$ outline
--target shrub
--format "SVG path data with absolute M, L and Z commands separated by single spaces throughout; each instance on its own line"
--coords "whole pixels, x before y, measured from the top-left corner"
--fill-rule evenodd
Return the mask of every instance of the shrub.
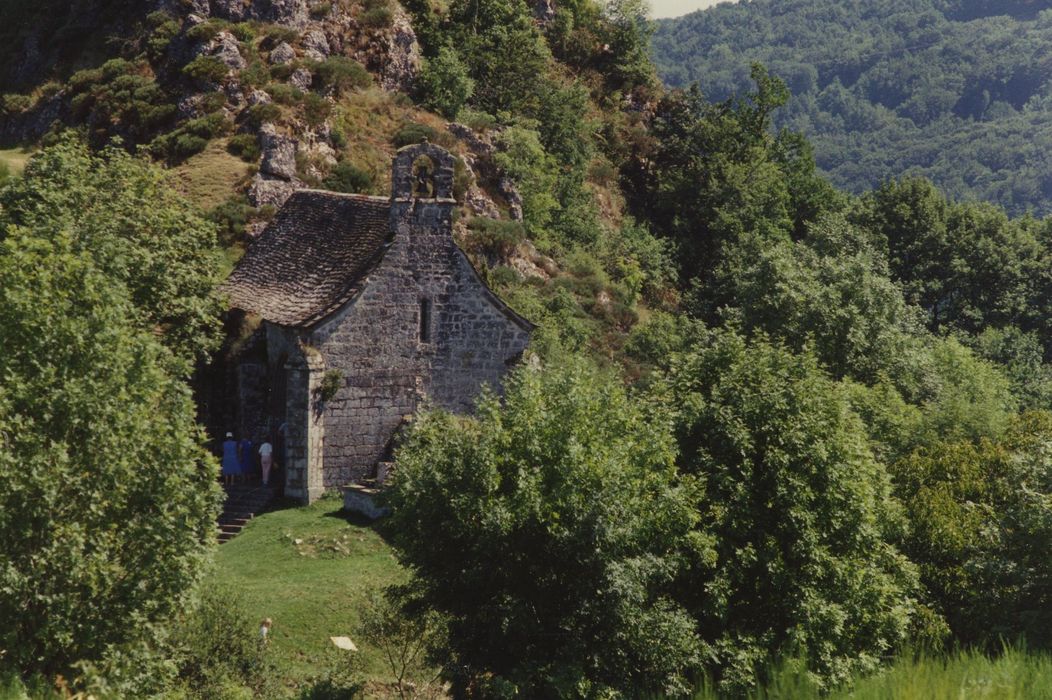
M 335 192 L 358 193 L 368 192 L 373 184 L 373 178 L 370 173 L 346 161 L 342 161 L 335 166 L 330 174 L 322 183 L 325 188 Z
M 310 14 L 313 19 L 322 19 L 329 15 L 332 9 L 332 2 L 321 2 L 310 8 Z
M 252 24 L 246 22 L 242 22 L 230 26 L 229 30 L 234 37 L 240 42 L 247 44 L 253 42 L 256 37 L 256 32 Z
M 268 48 L 284 43 L 292 44 L 298 40 L 300 34 L 297 30 L 281 25 L 268 25 L 265 30 L 265 42 Z
M 245 123 L 251 128 L 256 129 L 260 128 L 263 124 L 276 121 L 281 117 L 281 109 L 277 104 L 270 103 L 254 105 L 245 111 Z
M 436 130 L 429 126 L 413 122 L 409 122 L 402 126 L 392 139 L 393 144 L 398 148 L 423 142 L 425 140 L 433 142 L 437 135 Z
M 99 659 L 108 647 L 144 639 L 150 627 L 178 609 L 204 569 L 214 537 L 218 500 L 215 461 L 202 449 L 190 392 L 168 372 L 174 364 L 152 330 L 137 325 L 144 313 L 132 305 L 128 286 L 106 272 L 85 238 L 79 238 L 76 251 L 72 232 L 83 235 L 84 225 L 52 227 L 36 212 L 32 229 L 10 227 L 0 250 L 0 372 L 5 378 L 0 407 L 0 575 L 5 583 L 0 589 L 0 646 L 7 651 L 1 665 L 27 673 L 68 674 L 73 661 Z M 27 188 L 41 186 L 34 168 L 28 168 Z M 164 463 L 164 470 L 142 470 L 143 463 Z M 121 220 L 124 213 L 109 212 L 111 220 Z
M 167 19 L 153 29 L 147 42 L 147 54 L 153 61 L 158 61 L 164 57 L 172 41 L 178 34 L 180 30 L 180 24 L 172 19 Z
M 177 161 L 186 159 L 192 156 L 202 152 L 207 148 L 209 141 L 207 138 L 188 133 L 178 133 L 170 143 L 168 153 L 169 157 Z
M 688 689 L 687 674 L 701 662 L 692 619 L 668 596 L 683 565 L 707 558 L 711 544 L 691 530 L 698 521 L 696 506 L 700 488 L 691 478 L 675 475 L 673 441 L 667 416 L 629 398 L 619 380 L 574 360 L 539 371 L 524 366 L 508 378 L 504 403 L 491 395 L 481 400 L 475 419 L 428 412 L 411 424 L 387 495 L 393 508 L 388 527 L 400 557 L 414 575 L 406 590 L 409 615 L 435 613 L 446 625 L 445 645 L 438 658 L 457 698 L 471 686 L 483 697 L 640 697 L 653 693 L 684 694 Z M 438 540 L 425 534 L 441 530 Z
M 253 697 L 265 697 L 275 689 L 276 670 L 269 658 L 267 646 L 261 643 L 259 635 L 259 622 L 243 612 L 237 592 L 226 590 L 204 589 L 202 598 L 189 614 L 177 619 L 167 644 L 166 654 L 176 667 L 176 682 L 180 690 L 190 698 L 205 700 L 230 696 L 239 689 L 250 689 Z
M 455 51 L 443 46 L 434 58 L 427 61 L 417 80 L 417 87 L 425 105 L 450 119 L 455 119 L 461 108 L 474 92 L 474 82 L 470 77 L 466 68 Z
M 227 151 L 247 162 L 252 163 L 258 161 L 261 154 L 259 140 L 255 134 L 238 134 L 230 139 L 227 146 Z
M 215 57 L 211 56 L 200 56 L 182 68 L 182 72 L 188 77 L 194 80 L 210 83 L 218 83 L 223 81 L 229 73 L 229 69 L 222 61 Z
M 305 93 L 303 100 L 303 111 L 304 117 L 308 125 L 312 127 L 317 127 L 324 123 L 330 114 L 332 109 L 332 104 L 325 98 L 315 93 Z
M 332 56 L 321 62 L 314 63 L 310 66 L 316 83 L 323 89 L 333 89 L 338 95 L 353 89 L 361 89 L 372 85 L 372 77 L 362 65 L 353 59 L 343 56 Z
M 389 0 L 365 0 L 363 7 L 363 11 L 359 17 L 360 22 L 367 27 L 379 29 L 389 27 L 393 22 L 394 14 L 391 6 Z
M 827 377 L 812 354 L 798 355 L 761 339 L 750 344 L 733 332 L 719 332 L 676 359 L 671 372 L 671 399 L 680 409 L 677 415 L 681 470 L 705 481 L 707 500 L 701 517 L 716 538 L 718 552 L 714 571 L 698 571 L 690 578 L 683 598 L 695 612 L 708 655 L 716 661 L 724 689 L 738 693 L 754 685 L 763 661 L 782 655 L 803 654 L 816 675 L 828 688 L 878 666 L 880 657 L 904 642 L 916 606 L 917 574 L 910 562 L 892 545 L 904 528 L 901 505 L 893 498 L 888 473 L 870 452 L 863 423 L 849 406 L 841 386 Z
M 33 106 L 33 100 L 29 95 L 15 94 L 4 94 L 0 105 L 5 113 L 10 114 L 15 114 L 27 111 Z
M 323 402 L 327 402 L 334 398 L 338 394 L 339 390 L 345 386 L 346 382 L 343 372 L 338 369 L 332 369 L 325 372 L 319 385 L 317 391 L 319 399 Z
M 274 101 L 280 104 L 291 106 L 297 104 L 303 100 L 304 95 L 303 91 L 296 87 L 285 83 L 270 83 L 266 88 L 267 93 L 270 94 Z
M 217 18 L 209 18 L 203 22 L 194 26 L 187 30 L 186 34 L 186 38 L 191 41 L 197 43 L 205 43 L 215 38 L 219 32 L 230 26 L 228 21 Z
M 468 224 L 469 229 L 473 234 L 471 241 L 476 249 L 482 253 L 500 260 L 505 259 L 513 253 L 517 247 L 526 237 L 525 229 L 520 222 L 496 220 L 483 217 L 474 217 Z
M 227 248 L 243 241 L 247 224 L 257 212 L 249 203 L 246 195 L 235 195 L 208 212 L 208 218 L 218 226 L 219 243 Z
M 198 106 L 200 111 L 210 116 L 218 112 L 224 108 L 227 102 L 227 95 L 222 91 L 216 91 L 205 94 L 202 98 Z
M 249 62 L 245 69 L 242 70 L 240 75 L 241 81 L 245 86 L 257 88 L 267 84 L 270 79 L 270 72 L 265 64 L 261 61 L 257 59 Z

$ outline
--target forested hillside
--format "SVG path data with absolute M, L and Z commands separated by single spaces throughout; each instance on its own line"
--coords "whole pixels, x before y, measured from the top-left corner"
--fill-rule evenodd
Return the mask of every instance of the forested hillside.
M 747 86 L 751 61 L 760 61 L 788 82 L 794 97 L 775 122 L 806 134 L 813 141 L 818 164 L 838 187 L 859 193 L 889 178 L 911 173 L 927 176 L 951 196 L 996 202 L 1015 214 L 1052 212 L 1052 70 L 1052 15 L 1045 12 L 1052 4 L 1042 0 L 748 0 L 656 23 L 652 51 L 663 80 L 675 87 L 697 82 L 708 99 L 721 100 Z

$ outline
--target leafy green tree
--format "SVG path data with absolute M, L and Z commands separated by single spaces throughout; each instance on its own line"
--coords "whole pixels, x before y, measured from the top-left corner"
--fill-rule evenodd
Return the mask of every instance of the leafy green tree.
M 717 104 L 708 104 L 697 90 L 669 93 L 658 105 L 650 127 L 651 137 L 625 170 L 626 194 L 637 215 L 654 223 L 655 230 L 671 238 L 679 245 L 683 278 L 707 278 L 719 260 L 724 245 L 735 242 L 748 232 L 765 240 L 785 238 L 818 212 L 814 163 L 799 154 L 799 142 L 788 133 L 771 136 L 772 113 L 789 98 L 785 85 L 758 65 L 753 67 L 754 93 Z M 791 210 L 795 203 L 803 207 L 799 213 Z M 789 187 L 803 188 L 797 194 Z
M 0 237 L 6 227 L 24 227 L 43 239 L 68 235 L 75 252 L 86 252 L 104 274 L 127 289 L 133 304 L 125 309 L 137 328 L 156 333 L 182 363 L 182 372 L 189 373 L 194 361 L 205 358 L 218 341 L 220 301 L 215 291 L 221 267 L 214 226 L 168 186 L 161 170 L 112 146 L 94 154 L 72 136 L 36 154 L 29 162 L 22 177 L 0 192 Z
M 1039 283 L 1047 274 L 1049 258 L 1031 223 L 1025 220 L 1010 221 L 1003 211 L 989 205 L 952 203 L 926 179 L 905 178 L 887 183 L 864 198 L 856 217 L 861 224 L 885 240 L 893 276 L 902 282 L 907 298 L 923 307 L 929 313 L 929 325 L 933 330 L 954 329 L 976 334 L 989 326 L 1017 325 L 1027 331 L 1041 327 L 1043 319 L 1037 317 L 1047 309 L 1047 303 L 1040 298 Z
M 0 617 L 0 665 L 24 674 L 68 673 L 72 662 L 98 660 L 111 648 L 140 639 L 149 628 L 182 607 L 187 592 L 198 580 L 213 545 L 218 499 L 215 461 L 202 447 L 203 435 L 195 424 L 195 408 L 188 388 L 170 374 L 171 354 L 142 326 L 126 286 L 101 269 L 75 232 L 66 226 L 39 236 L 36 229 L 9 225 L 0 244 L 0 485 Z M 40 188 L 40 198 L 64 196 L 52 188 Z
M 850 408 L 841 387 L 826 376 L 810 353 L 798 355 L 762 339 L 749 343 L 734 333 L 718 332 L 698 348 L 678 356 L 670 375 L 671 398 L 680 408 L 677 420 L 681 470 L 705 481 L 706 498 L 700 518 L 717 538 L 716 568 L 690 578 L 683 596 L 696 616 L 708 656 L 716 661 L 723 688 L 739 691 L 755 683 L 758 670 L 768 660 L 780 654 L 804 654 L 816 678 L 830 687 L 861 671 L 870 670 L 905 640 L 913 612 L 917 582 L 915 569 L 891 543 L 904 528 L 901 505 L 892 497 L 888 474 L 869 449 L 863 424 Z
M 443 46 L 434 57 L 427 60 L 417 80 L 417 88 L 421 94 L 424 104 L 450 119 L 454 119 L 464 105 L 474 92 L 474 80 L 469 76 L 466 68 L 455 51 Z
M 1001 439 L 972 441 L 950 440 L 915 452 L 891 467 L 897 492 L 905 504 L 911 525 L 902 545 L 905 552 L 919 565 L 929 604 L 947 619 L 955 638 L 966 643 L 981 642 L 997 645 L 1002 638 L 1023 636 L 1039 647 L 1052 642 L 1050 630 L 1052 612 L 1052 562 L 1047 555 L 1052 543 L 1052 471 L 1049 459 L 1052 448 L 1052 416 L 1046 413 L 1030 413 L 1017 418 Z
M 410 587 L 420 611 L 434 611 L 447 619 L 448 646 L 440 662 L 458 697 L 470 686 L 487 697 L 636 697 L 648 692 L 684 693 L 689 689 L 687 675 L 701 663 L 692 619 L 670 596 L 674 581 L 688 563 L 702 569 L 712 550 L 698 523 L 698 487 L 691 478 L 677 478 L 673 464 L 674 448 L 668 419 L 629 397 L 618 382 L 577 360 L 541 371 L 525 367 L 509 378 L 504 406 L 494 396 L 481 400 L 477 418 L 459 418 L 440 412 L 427 413 L 415 422 L 397 455 L 398 465 L 390 492 L 392 538 L 402 560 L 414 575 Z
M 501 151 L 494 156 L 495 164 L 517 184 L 523 203 L 523 219 L 533 232 L 541 233 L 551 222 L 554 213 L 560 205 L 553 193 L 557 180 L 557 163 L 545 150 L 536 131 L 521 127 L 510 127 L 500 134 Z
M 890 278 L 884 256 L 841 217 L 828 217 L 810 227 L 802 242 L 784 241 L 768 244 L 749 237 L 730 249 L 716 273 L 716 284 L 708 292 L 714 299 L 708 303 L 723 308 L 722 315 L 733 319 L 746 333 L 763 332 L 799 352 L 809 346 L 835 378 L 852 377 L 869 384 L 882 375 L 897 377 L 909 369 L 901 365 L 912 360 L 917 336 L 925 333 L 920 310 L 905 303 L 901 290 Z

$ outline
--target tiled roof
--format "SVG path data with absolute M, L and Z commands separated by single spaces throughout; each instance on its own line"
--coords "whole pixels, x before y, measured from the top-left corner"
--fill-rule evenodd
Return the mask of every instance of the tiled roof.
M 267 321 L 286 326 L 305 326 L 313 324 L 335 310 L 357 293 L 364 278 L 380 260 L 390 236 L 388 199 L 302 189 L 292 195 L 273 220 L 249 249 L 223 287 L 233 307 L 258 314 Z

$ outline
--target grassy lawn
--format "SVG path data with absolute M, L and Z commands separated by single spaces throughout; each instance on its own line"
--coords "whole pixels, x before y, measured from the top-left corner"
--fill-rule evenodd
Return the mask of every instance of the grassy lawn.
M 0 149 L 0 166 L 6 166 L 10 173 L 14 175 L 21 175 L 28 160 L 31 156 L 33 152 L 20 148 L 14 148 L 12 149 Z
M 249 174 L 249 165 L 226 151 L 227 139 L 214 139 L 202 153 L 195 155 L 171 170 L 173 186 L 185 196 L 206 211 L 223 203 L 233 195 L 238 187 Z
M 1047 654 L 1009 648 L 1001 655 L 992 657 L 976 652 L 962 652 L 932 657 L 901 657 L 888 668 L 868 677 L 857 679 L 850 687 L 823 694 L 789 663 L 775 672 L 769 685 L 749 696 L 750 700 L 907 700 L 1052 700 L 1052 658 Z M 704 690 L 695 695 L 694 700 L 722 700 L 722 696 L 710 690 Z
M 236 538 L 218 548 L 216 578 L 219 584 L 240 593 L 245 610 L 256 618 L 272 617 L 271 649 L 290 690 L 322 672 L 332 651 L 331 636 L 349 636 L 359 648 L 361 667 L 367 677 L 376 681 L 387 677 L 377 650 L 355 634 L 359 613 L 371 595 L 387 585 L 404 580 L 404 574 L 387 544 L 371 525 L 348 520 L 339 512 L 343 502 L 337 498 L 326 498 L 309 507 L 289 508 L 256 517 Z

